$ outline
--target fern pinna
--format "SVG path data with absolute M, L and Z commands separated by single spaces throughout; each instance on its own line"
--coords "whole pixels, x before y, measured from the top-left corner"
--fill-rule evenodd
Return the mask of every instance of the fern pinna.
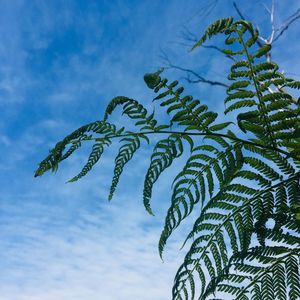
M 144 181 L 143 201 L 147 211 L 153 215 L 150 203 L 153 186 L 163 172 L 187 150 L 190 154 L 182 169 L 173 180 L 171 200 L 159 242 L 159 252 L 161 256 L 169 236 L 193 210 L 195 206 L 200 207 L 200 212 L 184 243 L 190 241 L 190 248 L 175 277 L 172 293 L 172 299 L 221 299 L 288 299 L 295 300 L 300 298 L 299 264 L 300 244 L 300 102 L 292 96 L 293 89 L 300 89 L 300 83 L 280 73 L 277 64 L 264 59 L 272 47 L 267 44 L 261 47 L 257 42 L 259 34 L 252 24 L 243 20 L 238 21 L 229 18 L 215 21 L 193 47 L 197 48 L 208 39 L 220 33 L 225 36 L 224 54 L 235 58 L 228 78 L 230 82 L 225 100 L 225 114 L 233 113 L 232 119 L 236 122 L 217 123 L 217 113 L 208 110 L 207 106 L 191 96 L 184 94 L 184 88 L 179 86 L 177 80 L 170 83 L 161 77 L 162 70 L 144 76 L 146 84 L 158 94 L 153 100 L 170 116 L 169 123 L 161 124 L 138 101 L 125 97 L 116 97 L 108 104 L 103 121 L 97 121 L 81 127 L 59 142 L 37 169 L 36 176 L 40 176 L 48 170 L 55 171 L 61 161 L 67 158 L 86 141 L 93 141 L 94 145 L 87 162 L 80 173 L 69 181 L 75 181 L 85 175 L 99 160 L 103 152 L 114 140 L 119 140 L 122 144 L 115 160 L 115 166 L 109 200 L 113 195 L 124 167 L 133 157 L 138 149 L 153 136 L 164 136 L 155 145 Z M 107 120 L 118 105 L 122 107 L 123 113 L 135 122 L 135 131 L 118 128 Z

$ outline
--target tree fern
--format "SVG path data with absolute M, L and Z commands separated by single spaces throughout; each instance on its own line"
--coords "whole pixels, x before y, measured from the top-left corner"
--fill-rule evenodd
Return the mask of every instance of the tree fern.
M 163 137 L 155 143 L 144 182 L 143 200 L 146 210 L 152 215 L 151 203 L 152 191 L 159 176 L 181 156 L 187 152 L 188 156 L 179 173 L 174 176 L 170 201 L 159 243 L 159 253 L 161 257 L 167 241 L 173 232 L 198 206 L 200 211 L 183 245 L 192 239 L 190 247 L 181 266 L 176 273 L 172 293 L 173 299 L 212 299 L 213 295 L 227 299 L 300 299 L 299 269 L 300 241 L 300 107 L 291 90 L 300 88 L 300 83 L 283 75 L 275 62 L 264 60 L 271 48 L 269 44 L 259 46 L 257 42 L 259 34 L 252 24 L 243 20 L 237 21 L 229 18 L 218 20 L 210 26 L 195 44 L 193 50 L 215 35 L 221 34 L 226 37 L 222 52 L 235 58 L 227 78 L 232 82 L 228 85 L 224 114 L 233 113 L 232 122 L 217 122 L 218 115 L 199 100 L 185 93 L 178 81 L 169 82 L 162 76 L 163 70 L 146 74 L 144 79 L 148 87 L 155 92 L 154 102 L 170 116 L 166 124 L 161 124 L 156 120 L 154 112 L 149 114 L 139 101 L 125 97 L 116 97 L 108 105 L 103 119 L 80 127 L 57 144 L 47 157 L 40 164 L 35 175 L 40 176 L 48 170 L 56 171 L 60 162 L 68 157 L 85 142 L 94 142 L 87 162 L 80 173 L 69 181 L 74 181 L 86 175 L 101 157 L 102 153 L 115 141 L 120 141 L 121 145 L 116 159 L 109 199 L 113 196 L 124 167 L 141 147 L 144 141 L 148 142 L 152 136 Z M 122 109 L 122 113 L 134 121 L 135 131 L 109 124 L 108 119 L 118 106 Z

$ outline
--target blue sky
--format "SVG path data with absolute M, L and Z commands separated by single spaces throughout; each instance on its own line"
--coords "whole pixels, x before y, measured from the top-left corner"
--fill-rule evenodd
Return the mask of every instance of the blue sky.
M 157 244 L 163 221 L 163 216 L 169 202 L 168 194 L 170 189 L 169 179 L 176 170 L 176 166 L 158 182 L 153 197 L 153 206 L 157 217 L 150 217 L 144 210 L 141 199 L 142 184 L 148 160 L 144 158 L 148 151 L 141 152 L 125 171 L 123 179 L 112 202 L 108 203 L 107 198 L 113 165 L 113 153 L 107 153 L 90 174 L 77 183 L 69 184 L 64 183 L 79 171 L 86 158 L 86 151 L 81 151 L 63 164 L 56 175 L 48 174 L 34 180 L 33 175 L 38 163 L 59 139 L 82 124 L 102 118 L 105 107 L 114 96 L 125 95 L 139 100 L 150 109 L 152 95 L 143 82 L 143 74 L 162 66 L 161 50 L 167 52 L 172 60 L 183 66 L 192 67 L 209 78 L 221 78 L 227 66 L 222 59 L 211 51 L 203 50 L 188 54 L 187 48 L 181 45 L 184 25 L 199 36 L 207 23 L 216 18 L 234 14 L 231 1 L 219 0 L 209 17 L 203 14 L 208 4 L 216 1 L 177 0 L 149 1 L 78 1 L 17 1 L 2 0 L 0 14 L 0 152 L 0 233 L 0 300 L 50 300 L 59 299 L 70 300 L 169 299 L 173 277 L 185 252 L 179 250 L 188 223 L 174 235 L 167 247 L 163 264 L 158 255 Z M 286 73 L 299 74 L 298 54 L 300 50 L 298 22 L 275 44 L 274 57 Z M 222 88 L 195 85 L 189 87 L 189 91 L 197 95 L 213 109 L 219 110 L 223 109 Z M 255 21 L 265 33 L 269 32 L 268 16 L 260 1 L 247 1 L 241 7 L 246 16 Z M 277 1 L 276 17 L 279 24 L 299 7 L 299 1 L 295 0 Z M 182 77 L 185 74 L 168 71 L 168 77 Z M 117 117 L 115 122 L 126 122 Z M 262 1 L 269 6 L 271 1 Z

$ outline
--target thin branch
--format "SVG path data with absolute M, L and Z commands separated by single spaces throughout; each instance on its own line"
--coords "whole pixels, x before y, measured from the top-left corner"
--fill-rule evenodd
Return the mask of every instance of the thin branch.
M 184 77 L 185 80 L 190 83 L 202 83 L 209 84 L 215 86 L 221 86 L 227 88 L 229 85 L 223 82 L 207 79 L 202 76 L 196 72 L 194 70 L 178 66 L 173 64 L 165 53 L 162 50 L 162 54 L 161 57 L 167 64 L 167 68 L 170 68 L 179 70 L 187 73 L 187 77 Z M 192 76 L 196 79 L 192 79 L 191 77 Z
M 264 4 L 266 10 L 267 10 L 270 15 L 271 31 L 271 33 L 269 37 L 265 40 L 265 44 L 269 44 L 271 45 L 273 41 L 276 32 L 275 25 L 274 17 L 275 7 L 275 0 L 272 0 L 272 6 L 270 11 Z M 270 51 L 268 53 L 267 51 L 266 58 L 269 63 L 270 62 L 272 58 L 272 55 Z
M 273 41 L 273 43 L 279 39 L 283 34 L 296 20 L 300 18 L 300 7 L 298 10 L 287 19 L 286 23 L 282 25 L 279 29 L 275 30 L 278 32 L 274 38 Z
M 272 44 L 276 30 L 275 21 L 274 22 L 275 5 L 275 0 L 272 0 L 272 5 L 270 10 L 264 3 L 263 5 L 267 12 L 269 13 L 270 17 L 271 29 L 271 33 L 269 37 L 267 39 L 261 38 L 266 44 Z
M 292 158 L 299 161 L 299 160 L 300 159 L 295 156 L 291 155 L 291 153 L 285 151 L 279 148 L 271 146 L 261 144 L 247 140 L 243 140 L 243 139 L 225 134 L 212 132 L 193 132 L 179 131 L 165 130 L 162 130 L 158 131 L 147 131 L 134 133 L 134 132 L 127 133 L 116 135 L 106 135 L 106 137 L 110 139 L 114 138 L 118 138 L 130 136 L 135 135 L 137 136 L 142 135 L 163 134 L 175 134 L 179 135 L 198 136 L 216 136 L 221 137 L 237 142 L 244 144 L 250 145 L 264 149 L 265 149 L 278 152 L 285 155 L 289 158 Z M 99 138 L 94 138 L 92 137 L 86 140 L 93 140 L 97 141 L 98 139 Z
M 187 26 L 183 25 L 183 31 L 182 29 L 181 34 L 184 40 L 189 41 L 194 43 L 197 42 L 197 36 L 192 32 L 190 30 Z
M 276 86 L 276 87 L 280 93 L 281 92 L 287 94 L 287 93 L 283 87 L 281 86 Z M 298 104 L 299 103 L 298 98 L 297 100 L 294 96 L 290 95 L 291 96 L 291 100 L 294 104 Z
M 214 45 L 201 45 L 201 47 L 211 49 L 213 49 L 223 54 L 224 55 L 224 53 L 222 49 Z M 232 56 L 228 54 L 225 55 L 225 56 L 231 60 L 235 61 L 236 63 L 236 59 Z
M 238 15 L 239 15 L 242 20 L 246 20 L 244 16 L 241 11 L 237 5 L 235 1 L 234 0 L 233 5 L 234 7 Z M 256 42 L 259 47 L 265 46 L 264 45 L 261 41 L 257 40 Z M 264 39 L 260 37 L 264 42 L 266 41 Z
M 226 89 L 229 85 L 225 83 L 218 81 L 211 80 L 207 79 L 200 75 L 196 72 L 190 69 L 174 65 L 170 65 L 170 67 L 178 70 L 186 72 L 188 75 L 187 77 L 183 77 L 187 80 L 188 83 L 202 83 L 219 86 L 226 87 Z M 196 79 L 192 79 L 189 75 L 196 77 Z
M 274 18 L 275 4 L 275 0 L 272 0 L 272 7 L 270 15 L 270 19 L 272 28 L 272 32 L 270 37 L 269 38 L 269 43 L 271 44 L 273 41 L 275 33 L 275 23 Z
M 289 76 L 300 77 L 300 74 L 299 73 L 285 72 L 285 75 Z
M 187 46 L 191 46 L 197 42 L 198 41 L 198 37 L 185 26 L 183 26 L 183 31 L 182 29 L 181 34 L 184 40 L 185 40 L 192 43 L 192 45 L 182 43 L 182 44 Z M 209 49 L 213 49 L 223 54 L 224 56 L 224 54 L 223 50 L 219 47 L 214 45 L 203 45 L 202 43 L 201 47 Z M 225 56 L 230 59 L 234 61 L 236 61 L 236 59 L 232 56 L 228 54 L 225 55 Z
M 243 21 L 244 19 L 245 21 L 245 18 L 241 11 L 237 5 L 235 1 L 234 0 L 233 5 L 237 13 Z
M 281 86 L 279 86 L 275 85 L 275 86 L 277 90 L 278 91 L 282 93 L 288 94 L 285 89 Z M 289 96 L 291 96 L 291 100 L 294 104 L 298 104 L 298 99 L 291 95 Z M 270 87 L 268 87 L 268 90 L 270 94 L 272 94 L 276 92 Z M 287 109 L 291 110 L 291 109 L 289 106 Z
M 206 1 L 206 5 L 203 6 L 192 15 L 189 19 L 190 21 L 194 19 L 194 18 L 199 16 L 199 17 L 203 19 L 210 15 L 214 8 L 216 7 L 218 0 L 214 0 L 210 1 Z

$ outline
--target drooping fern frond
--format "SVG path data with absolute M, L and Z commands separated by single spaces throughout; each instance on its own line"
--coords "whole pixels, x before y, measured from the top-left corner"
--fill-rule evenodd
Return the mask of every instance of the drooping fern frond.
M 122 173 L 125 165 L 133 158 L 133 156 L 140 147 L 140 138 L 137 136 L 131 136 L 133 137 L 128 136 L 121 139 L 121 142 L 125 143 L 120 147 L 117 157 L 115 159 L 115 164 L 111 186 L 109 196 L 109 200 L 113 199 L 112 198 Z
M 49 155 L 40 163 L 38 168 L 35 173 L 35 177 L 40 176 L 44 173 L 49 170 L 56 171 L 59 163 L 63 160 L 67 158 L 77 149 L 81 146 L 82 141 L 89 141 L 93 139 L 92 134 L 98 134 L 104 136 L 98 142 L 98 146 L 93 149 L 93 156 L 102 145 L 109 143 L 109 136 L 121 134 L 123 132 L 124 128 L 117 130 L 115 125 L 108 123 L 104 121 L 95 121 L 79 128 L 66 137 L 61 141 L 57 143 L 55 147 L 51 150 Z M 90 157 L 92 158 L 86 167 L 90 170 L 92 166 L 96 163 L 95 158 Z M 70 145 L 69 149 L 65 152 L 66 147 Z
M 174 229 L 180 225 L 181 221 L 191 213 L 194 207 L 200 200 L 203 207 L 207 197 L 212 197 L 217 187 L 230 182 L 232 176 L 241 166 L 242 159 L 239 144 L 233 147 L 229 147 L 222 151 L 211 145 L 200 145 L 202 146 L 195 147 L 190 157 L 186 163 L 183 170 L 175 177 L 173 184 L 173 191 L 171 199 L 172 204 L 167 213 L 164 230 L 161 235 L 159 243 L 160 256 L 168 238 L 172 233 Z M 221 159 L 221 165 L 219 164 Z
M 104 117 L 105 121 L 111 113 L 112 114 L 116 107 L 121 105 L 123 109 L 122 113 L 127 115 L 130 118 L 136 120 L 135 126 L 141 126 L 141 130 L 150 130 L 154 131 L 158 129 L 156 128 L 157 122 L 154 118 L 154 113 L 148 116 L 148 112 L 138 101 L 125 97 L 115 97 L 109 104 L 106 109 Z M 142 134 L 138 135 L 131 135 L 128 131 L 128 135 L 120 140 L 123 144 L 120 148 L 116 158 L 115 159 L 115 165 L 112 182 L 109 195 L 109 200 L 111 200 L 115 191 L 117 185 L 120 177 L 123 171 L 124 166 L 131 160 L 136 152 L 140 148 L 141 142 L 141 138 L 148 141 L 147 136 Z M 159 125 L 161 126 L 158 128 L 168 128 L 168 126 Z
M 265 247 L 267 238 L 271 242 L 287 243 L 293 246 L 299 245 L 299 238 L 287 235 L 282 228 L 299 234 L 299 224 L 288 203 L 288 197 L 284 183 L 294 179 L 299 183 L 294 188 L 294 192 L 290 197 L 289 201 L 293 203 L 294 193 L 300 194 L 299 175 L 288 161 L 287 157 L 283 158 L 278 152 L 254 148 L 244 144 L 244 151 L 250 151 L 251 157 L 243 155 L 244 167 L 233 176 L 233 182 L 241 177 L 245 183 L 234 183 L 220 188 L 219 194 L 221 198 L 216 197 L 211 199 L 197 220 L 189 237 L 199 236 L 193 243 L 182 266 L 176 276 L 173 292 L 173 299 L 180 298 L 188 282 L 188 274 L 206 269 L 207 274 L 205 280 L 200 275 L 200 280 L 203 285 L 200 298 L 206 299 L 210 294 L 215 292 L 220 281 L 229 279 L 228 272 L 231 266 L 227 262 L 239 252 L 242 258 L 253 241 L 252 235 L 255 234 L 259 243 Z M 260 57 L 270 50 L 269 46 L 260 49 L 251 56 L 247 45 L 253 45 L 255 41 L 254 31 L 250 23 L 245 26 L 241 23 L 234 23 L 229 31 L 230 35 L 237 34 L 234 38 L 230 36 L 227 40 L 228 45 L 237 42 L 244 47 L 240 50 L 231 53 L 231 55 L 246 55 L 246 59 L 234 63 L 229 78 L 236 81 L 228 89 L 228 96 L 225 100 L 225 104 L 235 102 L 225 109 L 225 113 L 246 108 L 248 112 L 242 112 L 237 115 L 238 125 L 243 132 L 250 134 L 251 140 L 263 145 L 277 147 L 287 146 L 293 136 L 296 125 L 299 121 L 299 107 L 293 105 L 292 96 L 283 92 L 269 93 L 268 87 L 285 84 L 285 79 L 282 74 L 276 73 L 278 69 L 277 64 L 265 62 L 254 65 L 255 59 Z M 234 295 L 241 289 L 237 286 L 222 286 L 221 291 L 226 291 Z M 229 237 L 231 247 L 226 246 L 217 236 L 224 233 Z M 268 287 L 264 286 L 262 297 L 269 297 L 272 291 L 268 291 Z M 260 191 L 248 187 L 255 182 L 260 185 Z M 245 42 L 242 37 L 250 30 L 250 38 Z M 272 219 L 275 224 L 273 228 L 267 228 L 267 223 Z M 289 175 L 287 181 L 283 180 L 284 175 Z M 272 187 L 272 182 L 282 181 Z M 210 277 L 210 283 L 206 286 L 207 278 Z M 224 213 L 215 213 L 221 208 Z M 248 297 L 240 293 L 244 300 Z M 268 284 L 267 276 L 264 284 Z M 242 81 L 235 80 L 242 77 Z M 296 143 L 294 147 L 300 145 Z M 249 184 L 244 184 L 249 180 Z
M 277 299 L 282 300 L 293 299 L 295 300 L 300 298 L 300 292 L 299 283 L 300 279 L 299 275 L 300 271 L 299 266 L 299 249 L 292 249 L 285 247 L 272 246 L 274 247 L 257 247 L 249 250 L 244 259 L 243 263 L 239 262 L 235 263 L 234 273 L 227 276 L 226 280 L 219 284 L 218 290 L 227 293 L 234 294 L 235 299 Z M 237 273 L 242 275 L 243 281 L 238 284 L 233 279 L 232 275 Z
M 183 147 L 182 142 L 180 137 L 176 135 L 171 135 L 166 139 L 160 140 L 156 145 L 153 152 L 151 159 L 150 165 L 146 174 L 144 183 L 143 198 L 144 205 L 146 209 L 149 213 L 153 215 L 153 213 L 150 206 L 150 202 L 152 194 L 152 189 L 155 182 L 156 182 L 163 171 L 172 164 L 174 159 L 180 157 L 183 152 Z
M 198 47 L 202 45 L 205 41 L 213 36 L 226 31 L 231 25 L 233 21 L 233 18 L 231 17 L 228 18 L 220 19 L 216 21 L 207 28 L 204 34 L 194 45 L 191 50 L 193 50 Z
M 69 181 L 74 181 L 86 175 L 99 160 L 103 152 L 115 141 L 122 143 L 116 157 L 109 199 L 112 198 L 124 168 L 146 141 L 149 147 L 151 137 L 155 136 L 154 146 L 144 180 L 143 201 L 146 210 L 152 215 L 151 201 L 153 190 L 162 173 L 180 158 L 184 162 L 180 172 L 174 175 L 170 203 L 158 245 L 160 257 L 168 240 L 176 228 L 197 208 L 197 215 L 183 245 L 191 244 L 184 260 L 176 273 L 172 293 L 173 299 L 212 299 L 216 297 L 226 299 L 300 299 L 299 279 L 300 215 L 300 103 L 292 94 L 294 89 L 300 89 L 299 82 L 284 76 L 276 63 L 265 59 L 272 45 L 257 43 L 259 32 L 248 22 L 229 18 L 218 20 L 209 27 L 192 49 L 199 47 L 207 40 L 218 34 L 225 36 L 225 45 L 221 52 L 234 58 L 228 77 L 230 81 L 224 101 L 225 107 L 224 114 L 231 114 L 233 122 L 218 122 L 218 113 L 209 110 L 207 105 L 190 95 L 185 94 L 184 89 L 177 80 L 170 82 L 162 76 L 163 70 L 146 74 L 144 79 L 148 87 L 156 93 L 153 103 L 166 113 L 169 119 L 160 124 L 153 113 L 149 114 L 146 108 L 136 100 L 125 97 L 116 97 L 107 106 L 103 121 L 97 121 L 81 127 L 59 142 L 45 159 L 40 164 L 35 176 L 39 176 L 48 170 L 56 171 L 60 162 L 67 158 L 85 143 L 94 143 L 87 162 L 80 173 Z M 107 121 L 117 108 L 134 123 L 134 131 L 123 127 L 119 129 Z
M 68 182 L 74 182 L 86 175 L 98 161 L 103 153 L 104 151 L 104 146 L 109 146 L 110 144 L 110 140 L 107 138 L 100 138 L 102 139 L 98 139 L 96 143 L 93 145 L 92 150 L 90 154 L 87 162 L 82 169 L 79 174 L 69 180 Z
M 246 185 L 242 190 L 245 195 L 232 193 L 221 193 L 211 200 L 203 210 L 200 216 L 196 221 L 193 229 L 187 238 L 189 238 L 197 236 L 188 252 L 184 263 L 175 278 L 177 288 L 173 296 L 176 298 L 181 291 L 180 286 L 185 284 L 187 277 L 184 276 L 186 269 L 190 273 L 206 268 L 213 281 L 217 277 L 225 280 L 228 276 L 223 274 L 223 268 L 227 269 L 230 256 L 239 254 L 240 259 L 244 259 L 243 255 L 246 254 L 254 234 L 256 234 L 258 242 L 264 247 L 267 239 L 277 242 L 283 242 L 294 246 L 300 243 L 300 238 L 287 235 L 279 230 L 284 226 L 290 227 L 286 219 L 291 218 L 293 226 L 292 230 L 300 233 L 300 227 L 295 224 L 296 220 L 295 215 L 288 213 L 285 214 L 286 220 L 277 217 L 283 217 L 275 213 L 277 210 L 276 200 L 280 200 L 283 195 L 278 195 L 284 187 L 291 191 L 287 196 L 290 204 L 296 201 L 295 196 L 299 200 L 299 186 L 299 173 L 264 189 L 256 190 L 252 188 L 245 189 Z M 267 228 L 265 223 L 272 218 L 275 224 L 273 231 Z M 211 252 L 216 265 L 213 265 L 206 255 Z M 224 242 L 224 235 L 231 239 L 229 244 Z M 204 297 L 205 289 L 205 282 L 201 282 L 204 284 L 202 297 Z M 211 249 L 218 247 L 220 252 L 214 251 Z M 209 289 L 216 288 L 216 284 L 209 287 Z M 223 210 L 217 213 L 216 210 Z

